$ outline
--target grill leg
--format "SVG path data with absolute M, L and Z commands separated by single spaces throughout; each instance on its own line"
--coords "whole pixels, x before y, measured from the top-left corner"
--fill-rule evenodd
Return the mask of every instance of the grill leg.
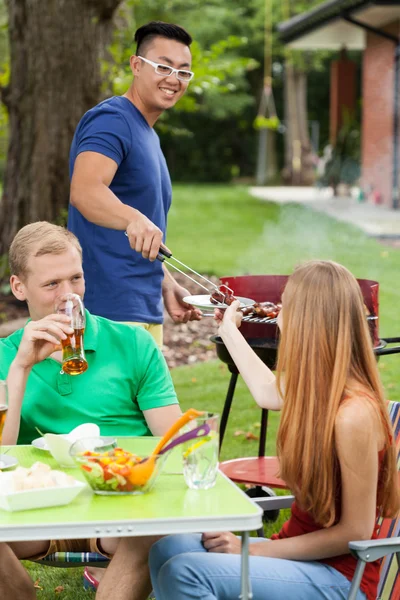
M 227 424 L 229 414 L 231 407 L 236 385 L 238 377 L 238 372 L 231 372 L 231 376 L 227 394 L 226 397 L 220 424 L 220 433 L 219 450 L 221 450 L 222 445 Z
M 266 437 L 267 433 L 268 419 L 268 410 L 266 409 L 262 409 L 261 416 L 260 441 L 259 439 L 259 454 L 258 452 L 259 457 L 264 457 L 265 455 Z

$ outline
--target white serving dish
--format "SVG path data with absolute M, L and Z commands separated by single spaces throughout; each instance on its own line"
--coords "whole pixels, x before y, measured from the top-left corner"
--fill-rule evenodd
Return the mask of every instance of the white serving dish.
M 46 488 L 41 488 L 19 491 L 7 491 L 7 481 L 12 475 L 11 471 L 10 473 L 1 473 L 0 486 L 0 508 L 9 512 L 59 506 L 69 504 L 83 489 L 87 487 L 85 483 L 74 479 L 74 485 Z

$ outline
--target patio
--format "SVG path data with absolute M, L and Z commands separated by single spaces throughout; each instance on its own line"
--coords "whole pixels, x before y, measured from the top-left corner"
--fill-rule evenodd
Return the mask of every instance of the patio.
M 331 188 L 301 187 L 251 187 L 250 191 L 251 195 L 262 200 L 275 202 L 279 204 L 296 203 L 310 208 L 316 211 L 322 212 L 335 219 L 358 227 L 370 237 L 387 240 L 400 241 L 400 212 L 384 205 L 377 205 L 366 202 L 359 202 L 358 197 L 359 188 L 352 188 L 350 196 L 333 196 Z

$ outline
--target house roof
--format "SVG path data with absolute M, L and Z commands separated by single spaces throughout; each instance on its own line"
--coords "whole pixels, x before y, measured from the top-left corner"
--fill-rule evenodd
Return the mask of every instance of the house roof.
M 345 21 L 341 16 L 348 15 L 374 27 L 381 27 L 400 18 L 400 11 L 399 0 L 327 0 L 318 6 L 312 9 L 278 25 L 278 31 L 283 42 L 296 49 L 337 49 L 344 45 L 350 49 L 365 49 L 365 31 Z

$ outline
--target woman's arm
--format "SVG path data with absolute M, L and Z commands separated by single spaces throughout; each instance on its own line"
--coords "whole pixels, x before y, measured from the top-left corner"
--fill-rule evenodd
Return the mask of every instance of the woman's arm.
M 381 436 L 378 423 L 372 408 L 363 399 L 355 399 L 341 408 L 336 421 L 335 430 L 336 445 L 340 466 L 342 486 L 341 517 L 337 524 L 329 528 L 291 538 L 262 542 L 250 545 L 250 554 L 293 560 L 315 560 L 333 557 L 348 553 L 348 543 L 353 540 L 371 540 L 376 518 L 376 506 L 378 471 L 378 452 L 380 448 Z M 215 552 L 240 552 L 240 541 L 231 533 L 205 534 L 205 548 Z
M 260 407 L 272 410 L 280 410 L 282 406 L 282 399 L 279 394 L 276 387 L 276 379 L 273 373 L 254 352 L 238 329 L 238 325 L 240 325 L 240 314 L 236 312 L 239 305 L 238 301 L 231 304 L 226 310 L 224 316 L 219 328 L 219 333 L 233 360 L 244 380 L 250 392 L 257 403 Z

